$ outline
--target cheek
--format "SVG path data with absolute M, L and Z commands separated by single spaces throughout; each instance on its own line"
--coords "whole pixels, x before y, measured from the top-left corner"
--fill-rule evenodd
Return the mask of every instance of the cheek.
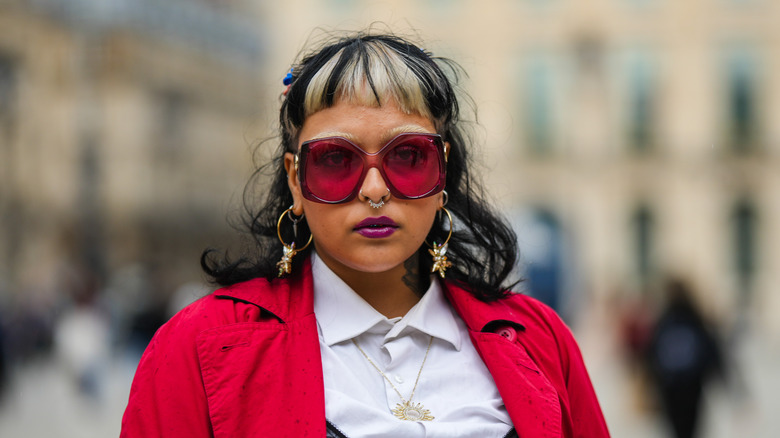
M 341 212 L 338 206 L 315 203 L 304 199 L 302 202 L 302 207 L 305 213 L 309 228 L 314 236 L 315 241 L 325 239 L 332 236 L 334 239 L 343 227 L 345 221 L 345 217 Z
M 422 245 L 437 217 L 437 211 L 438 205 L 435 200 L 431 202 L 427 198 L 423 200 L 409 201 L 400 201 L 396 200 L 396 202 L 403 202 L 407 204 L 403 207 L 407 210 L 407 226 L 414 239 L 420 241 Z

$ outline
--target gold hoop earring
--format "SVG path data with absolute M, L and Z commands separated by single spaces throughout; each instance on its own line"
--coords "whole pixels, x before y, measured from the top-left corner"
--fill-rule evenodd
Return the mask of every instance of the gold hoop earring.
M 453 232 L 453 222 L 451 214 L 445 207 L 440 208 L 446 213 L 450 224 L 449 233 L 444 243 L 439 245 L 434 241 L 431 249 L 429 249 L 429 253 L 433 256 L 433 265 L 430 273 L 438 272 L 441 278 L 444 278 L 446 269 L 452 266 L 452 262 L 448 261 L 446 255 L 448 244 Z
M 293 223 L 293 227 L 294 239 L 297 238 L 297 224 L 305 217 L 302 215 L 297 219 L 292 216 L 293 205 L 282 213 L 277 223 L 277 231 L 278 237 L 283 246 L 283 254 L 281 260 L 275 265 L 279 268 L 278 277 L 281 277 L 286 274 L 290 274 L 292 269 L 292 258 L 299 252 L 307 248 L 311 243 L 313 239 L 313 235 L 311 235 L 307 243 L 302 248 L 298 249 L 295 248 L 295 240 L 289 245 L 284 242 L 281 233 L 281 223 L 286 215 Z

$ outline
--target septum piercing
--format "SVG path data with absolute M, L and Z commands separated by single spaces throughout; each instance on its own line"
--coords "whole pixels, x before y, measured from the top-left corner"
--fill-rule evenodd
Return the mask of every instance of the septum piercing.
M 367 201 L 370 206 L 375 209 L 378 209 L 382 207 L 386 204 L 384 198 L 391 194 L 388 187 L 387 192 L 387 193 L 380 198 L 380 202 L 376 203 L 372 200 L 364 195 L 362 189 L 359 191 L 360 195 L 364 197 Z M 389 198 L 388 201 L 389 203 Z

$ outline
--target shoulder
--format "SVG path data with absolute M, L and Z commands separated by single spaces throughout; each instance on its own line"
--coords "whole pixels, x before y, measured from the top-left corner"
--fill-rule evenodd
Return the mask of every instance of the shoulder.
M 562 362 L 567 361 L 570 351 L 578 349 L 570 330 L 553 309 L 538 300 L 526 295 L 515 293 L 509 293 L 503 298 L 489 302 L 479 300 L 465 288 L 452 283 L 447 283 L 446 291 L 452 305 L 473 332 L 494 332 L 496 328 L 509 324 L 517 330 L 517 340 L 529 350 L 529 354 L 541 357 L 559 357 Z
M 550 307 L 546 304 L 530 296 L 519 293 L 510 293 L 508 296 L 502 299 L 514 312 L 518 314 L 521 320 L 519 322 L 524 326 L 526 331 L 531 330 L 535 332 L 541 331 L 556 335 L 563 334 L 570 334 L 570 330 L 562 320 L 555 310 Z
M 499 300 L 507 304 L 517 311 L 529 316 L 534 315 L 541 318 L 546 318 L 555 313 L 555 311 L 547 305 L 537 299 L 525 294 L 516 292 L 509 292 L 506 297 L 502 298 Z
M 242 399 L 245 406 L 260 406 L 257 397 L 246 396 L 249 376 L 275 375 L 283 362 L 277 359 L 289 351 L 279 346 L 295 346 L 296 358 L 311 360 L 310 352 L 319 352 L 316 328 L 313 315 L 309 280 L 305 274 L 274 280 L 257 279 L 219 289 L 184 308 L 159 329 L 140 360 L 132 386 L 123 425 L 123 436 L 158 436 L 161 430 L 175 431 L 175 436 L 207 437 L 218 416 L 222 425 L 228 416 L 222 409 L 220 415 L 214 413 L 226 406 L 223 400 Z M 253 344 L 258 348 L 242 348 Z M 270 356 L 275 360 L 262 360 Z
M 278 325 L 280 321 L 257 304 L 262 301 L 262 297 L 273 293 L 276 288 L 264 279 L 257 279 L 219 289 L 197 300 L 180 311 L 159 328 L 143 353 L 136 376 L 136 380 L 143 380 L 146 373 L 151 372 L 155 374 L 160 373 L 172 376 L 182 373 L 199 374 L 198 349 L 199 340 L 208 334 L 260 322 Z M 251 300 L 236 298 L 238 296 L 255 297 Z
M 285 289 L 274 283 L 263 279 L 255 279 L 226 287 L 220 288 L 188 305 L 176 314 L 159 329 L 152 342 L 153 344 L 194 340 L 200 333 L 221 327 L 245 323 L 250 323 L 278 319 L 261 305 L 266 297 Z

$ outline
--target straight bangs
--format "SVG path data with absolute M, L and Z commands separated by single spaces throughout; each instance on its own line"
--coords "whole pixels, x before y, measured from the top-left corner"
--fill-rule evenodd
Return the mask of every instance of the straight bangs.
M 421 75 L 434 76 L 433 72 L 426 72 L 432 67 L 420 63 L 417 59 L 402 54 L 376 41 L 366 41 L 356 47 L 344 47 L 322 66 L 312 78 L 305 92 L 304 107 L 305 117 L 332 106 L 339 100 L 354 104 L 376 107 L 395 102 L 406 114 L 417 114 L 429 118 L 438 126 L 438 121 L 433 118 L 426 97 L 425 81 Z

